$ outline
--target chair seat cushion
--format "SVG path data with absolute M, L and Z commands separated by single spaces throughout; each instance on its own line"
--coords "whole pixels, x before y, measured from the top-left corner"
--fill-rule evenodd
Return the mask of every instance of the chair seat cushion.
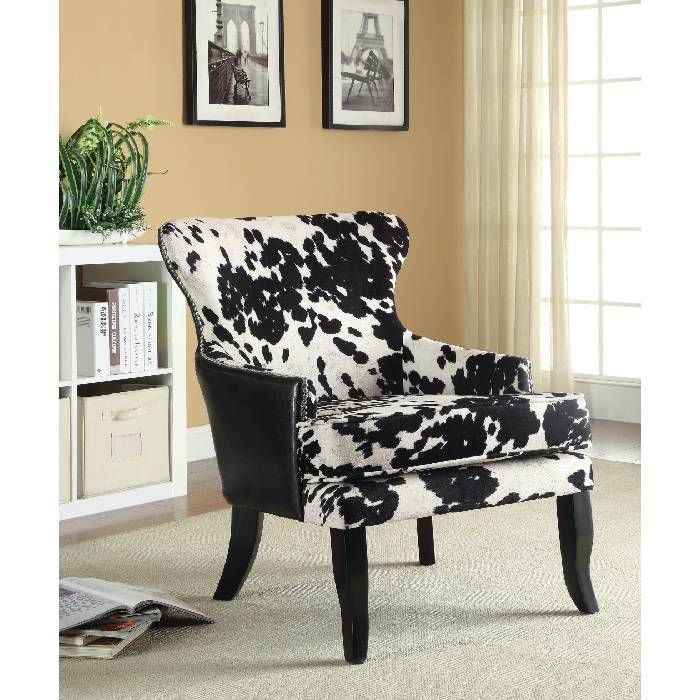
M 320 402 L 316 417 L 298 424 L 298 460 L 304 480 L 308 482 L 353 480 L 482 462 L 486 460 L 584 449 L 590 445 L 590 424 L 584 398 L 579 394 L 553 394 L 549 393 L 488 396 L 430 395 L 387 395 L 369 399 Z
M 306 483 L 303 488 L 304 522 L 335 528 L 349 528 L 378 525 L 386 522 L 417 518 L 570 494 L 593 489 L 592 463 L 588 457 L 577 453 L 558 453 L 550 455 L 512 459 L 477 465 L 473 464 L 386 477 L 378 477 L 351 482 L 326 482 Z

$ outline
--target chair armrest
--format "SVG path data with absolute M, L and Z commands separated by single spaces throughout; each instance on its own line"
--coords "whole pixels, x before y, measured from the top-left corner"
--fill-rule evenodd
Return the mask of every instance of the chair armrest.
M 202 340 L 198 348 L 198 353 L 206 360 L 212 361 L 222 366 L 229 367 L 235 370 L 248 371 L 255 373 L 265 373 L 269 376 L 276 376 L 297 378 L 302 380 L 303 384 L 300 397 L 299 420 L 306 420 L 316 417 L 317 397 L 315 385 L 310 379 L 285 374 L 265 368 L 237 363 L 228 353 L 221 344 L 215 341 L 208 341 Z
M 459 347 L 425 338 L 406 331 L 403 340 L 403 371 L 404 393 L 421 394 L 493 395 L 521 393 L 529 393 L 533 391 L 530 359 Z
M 198 349 L 195 360 L 195 367 L 208 412 L 224 496 L 232 505 L 301 520 L 303 516 L 300 482 L 296 459 L 297 422 L 301 420 L 306 391 L 306 379 L 282 375 L 267 371 L 236 366 L 224 359 L 207 357 Z

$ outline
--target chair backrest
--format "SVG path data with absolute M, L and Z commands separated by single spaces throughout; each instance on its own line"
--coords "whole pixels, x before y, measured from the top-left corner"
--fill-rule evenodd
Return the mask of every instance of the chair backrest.
M 396 314 L 394 296 L 395 281 L 408 249 L 408 230 L 397 216 L 375 212 L 346 213 L 239 219 L 183 219 L 167 223 L 159 230 L 159 241 L 167 266 L 187 296 L 196 324 L 200 345 L 205 351 L 220 348 L 242 366 L 253 366 L 307 378 L 313 383 L 318 399 L 360 398 L 402 392 L 402 326 Z

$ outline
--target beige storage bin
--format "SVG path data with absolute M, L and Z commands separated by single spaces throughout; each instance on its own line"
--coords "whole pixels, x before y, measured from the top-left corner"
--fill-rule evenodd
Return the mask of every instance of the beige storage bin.
M 79 497 L 88 497 L 153 484 L 170 481 L 169 436 L 169 387 L 162 386 L 132 390 L 125 384 L 117 393 L 79 397 Z
M 65 503 L 71 500 L 71 449 L 70 442 L 71 438 L 70 425 L 70 398 L 59 398 L 59 503 Z

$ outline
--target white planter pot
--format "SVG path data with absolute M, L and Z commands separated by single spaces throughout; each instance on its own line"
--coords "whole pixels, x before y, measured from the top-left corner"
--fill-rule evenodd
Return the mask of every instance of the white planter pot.
M 59 230 L 59 245 L 66 246 L 100 245 L 121 244 L 125 244 L 132 240 L 145 234 L 147 229 L 137 229 L 133 230 L 119 230 L 102 233 L 97 233 L 85 230 Z

